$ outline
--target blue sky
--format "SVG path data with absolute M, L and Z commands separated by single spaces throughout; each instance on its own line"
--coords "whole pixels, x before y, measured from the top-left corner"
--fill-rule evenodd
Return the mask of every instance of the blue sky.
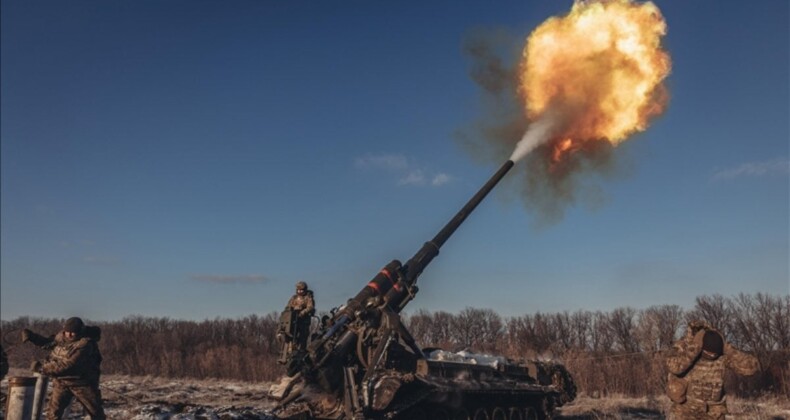
M 382 266 L 395 257 L 405 261 L 449 219 L 499 166 L 470 155 L 457 142 L 458 133 L 485 114 L 481 89 L 469 78 L 471 63 L 462 46 L 471 33 L 503 31 L 519 41 L 546 18 L 569 11 L 571 1 L 431 2 L 185 1 L 79 2 L 2 0 L 1 236 L 0 318 L 82 316 L 96 320 L 111 320 L 134 314 L 192 319 L 241 316 L 280 310 L 300 279 L 315 289 L 319 309 L 328 310 L 357 292 Z M 673 58 L 669 108 L 649 129 L 616 149 L 620 171 L 595 181 L 606 197 L 595 206 L 573 204 L 558 223 L 539 227 L 505 181 L 463 224 L 420 279 L 421 292 L 409 308 L 456 311 L 468 306 L 491 308 L 504 315 L 676 304 L 690 308 L 695 296 L 706 294 L 790 293 L 789 261 L 790 15 L 787 1 L 658 1 L 669 27 L 665 45 Z

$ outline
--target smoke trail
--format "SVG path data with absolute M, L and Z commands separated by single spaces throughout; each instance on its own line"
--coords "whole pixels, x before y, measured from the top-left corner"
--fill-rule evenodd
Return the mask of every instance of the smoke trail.
M 559 118 L 555 113 L 547 113 L 542 115 L 539 119 L 530 124 L 527 130 L 524 134 L 522 138 L 517 144 L 509 159 L 515 162 L 520 160 L 540 145 L 546 142 L 551 138 L 554 129 L 558 126 Z

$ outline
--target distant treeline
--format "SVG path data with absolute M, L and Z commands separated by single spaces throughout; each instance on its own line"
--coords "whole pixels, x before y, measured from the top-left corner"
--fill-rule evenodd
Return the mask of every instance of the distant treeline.
M 86 319 L 86 324 L 101 326 L 101 337 L 99 345 L 103 358 L 102 373 L 175 377 L 238 379 L 248 381 L 268 381 L 277 378 L 284 371 L 275 363 L 279 349 L 275 338 L 278 316 L 274 313 L 262 316 L 252 315 L 238 319 L 217 319 L 198 322 L 149 317 L 133 316 L 114 322 L 93 322 Z M 2 320 L 0 324 L 4 340 L 4 348 L 8 348 L 8 343 L 18 343 L 22 328 L 27 328 L 44 335 L 54 334 L 60 330 L 65 320 L 22 317 L 9 322 Z M 33 359 L 46 357 L 47 353 L 30 344 L 17 344 L 7 351 L 11 367 L 27 367 Z
M 761 363 L 761 372 L 750 378 L 727 377 L 728 392 L 747 397 L 767 394 L 790 397 L 790 295 L 775 296 L 758 293 L 727 298 L 719 295 L 697 297 L 694 309 L 685 310 L 675 305 L 662 305 L 639 310 L 626 307 L 607 312 L 584 311 L 553 313 L 538 313 L 513 317 L 503 317 L 489 309 L 467 308 L 458 313 L 420 311 L 404 316 L 407 325 L 419 344 L 425 347 L 440 347 L 451 351 L 467 350 L 505 355 L 512 358 L 549 358 L 563 362 L 573 375 L 581 392 L 591 395 L 622 395 L 639 396 L 663 393 L 667 373 L 663 363 L 666 350 L 684 333 L 686 324 L 692 320 L 705 321 L 720 330 L 732 345 L 756 355 Z M 136 316 L 113 322 L 88 322 L 102 328 L 100 347 L 104 356 L 103 369 L 105 373 L 178 377 L 238 379 L 248 381 L 271 381 L 283 374 L 283 369 L 275 362 L 279 348 L 275 338 L 278 315 L 271 313 L 263 316 L 253 315 L 238 319 L 217 319 L 198 322 Z M 11 321 L 0 321 L 0 327 L 12 367 L 27 367 L 33 358 L 42 358 L 47 355 L 31 345 L 18 345 L 18 329 L 27 328 L 49 335 L 59 330 L 64 320 L 22 317 Z
M 697 297 L 693 309 L 685 310 L 676 305 L 655 306 L 640 310 L 626 307 L 607 312 L 582 311 L 555 313 L 539 313 L 508 318 L 503 318 L 490 309 L 467 308 L 458 313 L 417 311 L 408 318 L 410 330 L 420 344 L 455 350 L 467 348 L 482 352 L 502 354 L 512 358 L 548 358 L 561 361 L 572 373 L 580 391 L 593 395 L 619 394 L 633 396 L 651 395 L 664 392 L 667 371 L 664 365 L 665 354 L 675 340 L 682 336 L 689 321 L 702 320 L 719 329 L 732 345 L 756 355 L 761 363 L 761 371 L 752 377 L 727 377 L 726 385 L 729 392 L 746 397 L 767 394 L 790 396 L 790 296 L 773 296 L 759 293 L 755 295 L 741 294 L 730 299 L 719 295 Z

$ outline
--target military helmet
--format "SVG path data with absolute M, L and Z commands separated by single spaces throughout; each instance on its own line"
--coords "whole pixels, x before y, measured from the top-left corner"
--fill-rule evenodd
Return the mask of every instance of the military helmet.
M 305 290 L 307 289 L 307 285 L 304 281 L 300 281 L 296 283 L 296 289 L 299 290 Z

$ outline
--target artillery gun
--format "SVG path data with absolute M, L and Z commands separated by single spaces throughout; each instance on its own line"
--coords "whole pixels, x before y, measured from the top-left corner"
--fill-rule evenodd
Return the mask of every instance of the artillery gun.
M 576 397 L 576 387 L 569 373 L 561 364 L 524 360 L 516 361 L 500 357 L 489 357 L 485 363 L 472 356 L 457 361 L 435 356 L 447 353 L 421 349 L 402 322 L 399 314 L 418 292 L 417 279 L 445 242 L 476 207 L 513 166 L 515 162 L 508 160 L 450 221 L 405 264 L 397 260 L 391 261 L 354 297 L 333 313 L 305 350 L 292 353 L 287 361 L 288 376 L 272 388 L 271 394 L 280 401 L 273 411 L 280 419 L 347 419 L 518 420 L 550 418 L 554 409 Z

